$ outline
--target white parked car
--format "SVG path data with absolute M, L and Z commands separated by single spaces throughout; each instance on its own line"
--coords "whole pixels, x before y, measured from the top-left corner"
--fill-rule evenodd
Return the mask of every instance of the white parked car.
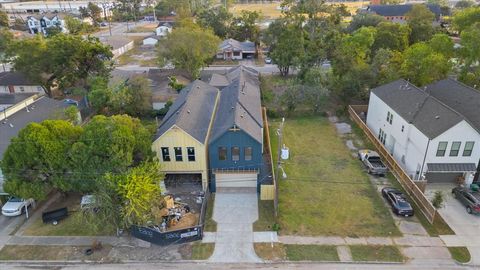
M 5 216 L 18 216 L 24 213 L 27 207 L 31 206 L 34 202 L 34 200 L 32 199 L 24 199 L 16 197 L 12 197 L 3 205 L 2 210 L 2 214 Z

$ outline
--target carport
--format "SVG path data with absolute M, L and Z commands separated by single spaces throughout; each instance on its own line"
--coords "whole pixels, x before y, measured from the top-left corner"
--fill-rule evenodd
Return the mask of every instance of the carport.
M 469 184 L 473 181 L 473 177 L 476 171 L 476 165 L 473 163 L 427 163 L 428 170 L 425 176 L 428 183 L 457 183 L 457 179 L 460 177 L 465 177 L 465 183 Z

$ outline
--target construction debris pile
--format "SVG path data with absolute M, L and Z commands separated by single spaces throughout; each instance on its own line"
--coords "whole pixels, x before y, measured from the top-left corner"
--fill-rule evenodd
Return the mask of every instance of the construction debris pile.
M 154 209 L 155 223 L 156 225 L 152 226 L 152 228 L 160 232 L 172 231 L 191 227 L 196 226 L 199 218 L 199 214 L 186 203 L 181 202 L 181 198 L 178 197 L 174 199 L 172 195 L 168 195 L 164 197 L 164 207 L 160 209 Z M 196 203 L 202 204 L 203 200 L 203 196 L 198 196 Z

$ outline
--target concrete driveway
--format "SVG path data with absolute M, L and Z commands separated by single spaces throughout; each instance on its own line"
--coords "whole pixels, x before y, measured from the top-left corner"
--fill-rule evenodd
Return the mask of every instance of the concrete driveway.
M 252 224 L 258 219 L 258 207 L 257 194 L 255 191 L 237 190 L 233 189 L 215 193 L 215 203 L 213 213 L 213 218 L 217 223 L 217 229 L 214 252 L 208 261 L 215 262 L 261 262 L 262 260 L 255 253 L 253 245 L 253 228 Z
M 480 216 L 476 215 L 471 215 L 466 212 L 466 208 L 451 194 L 451 189 L 456 185 L 437 184 L 439 185 L 429 185 L 427 192 L 427 196 L 431 197 L 433 192 L 440 189 L 445 195 L 445 200 L 444 207 L 439 210 L 440 213 L 456 235 L 454 236 L 444 235 L 446 236 L 440 236 L 447 246 L 467 246 L 471 254 L 472 260 L 472 264 L 476 265 L 480 265 Z

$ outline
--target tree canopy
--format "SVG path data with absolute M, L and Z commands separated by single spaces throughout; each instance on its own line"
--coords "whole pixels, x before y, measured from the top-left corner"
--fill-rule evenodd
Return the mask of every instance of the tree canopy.
M 5 11 L 0 10 L 0 28 L 3 27 L 8 27 L 9 25 L 9 20 L 8 16 Z
M 406 14 L 408 26 L 411 28 L 410 41 L 411 44 L 418 42 L 429 40 L 433 36 L 434 32 L 433 22 L 435 18 L 435 14 L 430 11 L 426 5 L 420 4 L 416 4 L 412 6 L 410 11 Z
M 110 66 L 108 62 L 112 56 L 111 50 L 97 39 L 93 37 L 82 38 L 81 36 L 58 34 L 48 39 L 45 39 L 39 35 L 33 38 L 14 41 L 9 47 L 7 51 L 12 60 L 14 69 L 20 71 L 30 78 L 34 81 L 40 83 L 45 89 L 47 95 L 51 96 L 55 86 L 62 90 L 80 83 L 84 83 L 88 76 L 95 75 L 106 76 L 110 70 Z
M 193 78 L 197 78 L 202 67 L 206 66 L 207 62 L 216 54 L 218 47 L 220 43 L 220 39 L 209 29 L 201 29 L 197 24 L 189 23 L 177 28 L 164 39 L 159 42 L 158 51 L 158 57 L 160 65 L 163 66 L 166 62 L 170 62 L 174 64 L 176 68 L 184 70 Z

